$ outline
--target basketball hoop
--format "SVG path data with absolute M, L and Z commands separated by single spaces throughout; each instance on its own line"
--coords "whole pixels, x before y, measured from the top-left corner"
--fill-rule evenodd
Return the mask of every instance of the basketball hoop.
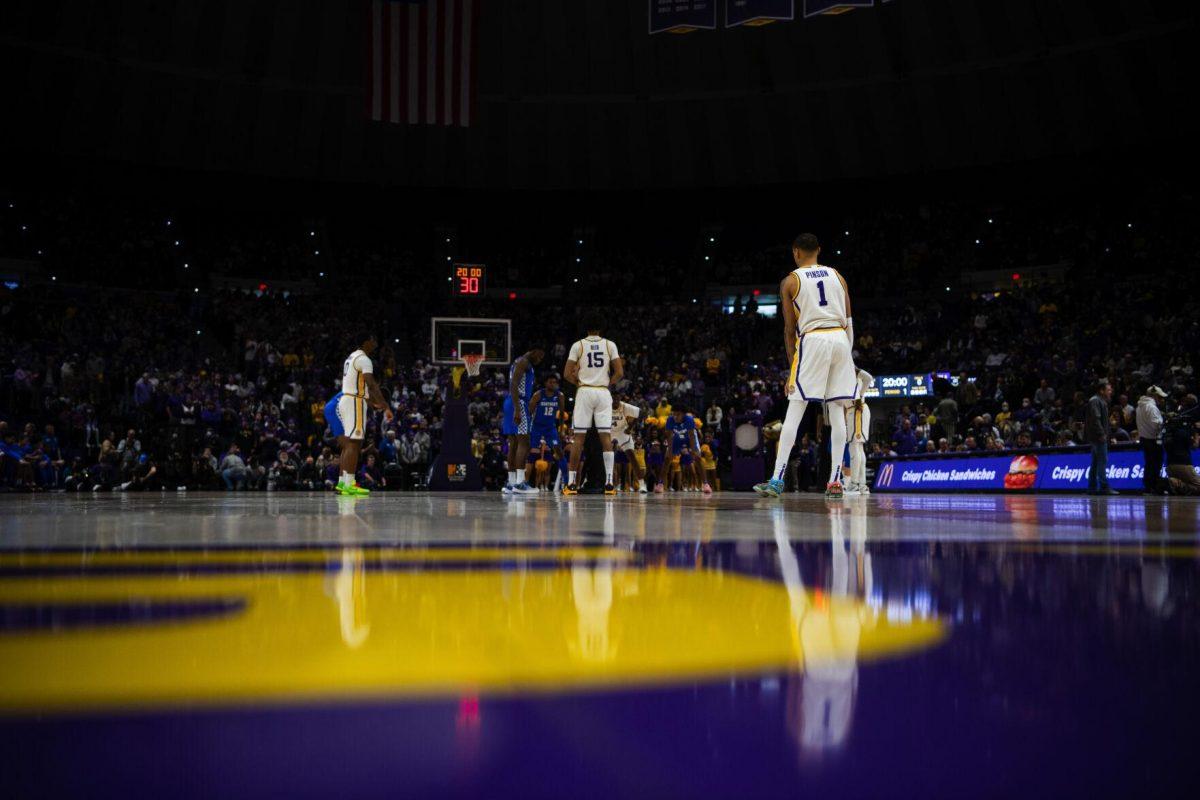
M 461 357 L 463 363 L 468 377 L 478 377 L 481 365 L 484 359 L 483 354 L 468 354 Z

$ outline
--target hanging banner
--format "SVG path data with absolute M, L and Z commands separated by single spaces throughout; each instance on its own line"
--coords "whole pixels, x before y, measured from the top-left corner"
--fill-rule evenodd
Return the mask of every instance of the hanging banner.
M 649 0 L 649 33 L 688 33 L 695 30 L 716 28 L 716 0 Z
M 874 0 L 804 0 L 804 14 L 805 18 L 821 15 L 835 15 L 845 13 L 860 7 L 870 7 L 874 6 Z
M 745 25 L 750 26 L 762 26 L 779 20 L 790 21 L 794 19 L 794 0 L 726 0 L 726 11 L 725 24 L 727 28 Z

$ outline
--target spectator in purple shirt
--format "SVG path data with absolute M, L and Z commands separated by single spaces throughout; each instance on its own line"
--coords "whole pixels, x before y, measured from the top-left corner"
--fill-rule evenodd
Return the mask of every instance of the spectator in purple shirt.
M 917 449 L 917 440 L 915 435 L 912 430 L 912 426 L 910 420 L 906 418 L 902 420 L 900 427 L 894 432 L 891 444 L 893 449 L 897 454 L 902 456 L 914 453 Z

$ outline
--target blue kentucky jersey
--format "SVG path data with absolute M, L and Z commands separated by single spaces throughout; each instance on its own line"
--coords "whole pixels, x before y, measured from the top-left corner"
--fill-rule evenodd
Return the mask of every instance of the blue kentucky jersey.
M 543 390 L 538 406 L 535 410 L 535 414 L 533 422 L 534 426 L 540 429 L 557 428 L 557 414 L 559 410 L 559 392 L 557 391 L 551 394 Z
M 535 376 L 535 372 L 532 364 L 528 364 L 521 383 L 518 388 L 519 397 L 525 400 L 529 400 L 534 392 Z M 519 359 L 510 366 L 509 379 L 509 386 L 511 387 L 512 382 Z
M 690 433 L 696 430 L 694 415 L 686 414 L 682 420 L 678 421 L 672 416 L 668 417 L 665 425 L 666 429 L 672 432 L 675 442 L 684 443 L 688 441 Z

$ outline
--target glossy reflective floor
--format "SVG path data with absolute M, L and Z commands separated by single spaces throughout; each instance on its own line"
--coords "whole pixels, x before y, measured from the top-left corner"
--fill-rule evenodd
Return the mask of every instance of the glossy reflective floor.
M 0 796 L 343 797 L 785 797 L 1144 796 L 1194 796 L 1196 723 L 1200 700 L 1200 503 L 1184 499 L 1125 497 L 876 496 L 831 503 L 813 495 L 772 502 L 747 495 L 502 500 L 494 495 L 394 495 L 355 500 L 323 495 L 178 495 L 0 496 Z

